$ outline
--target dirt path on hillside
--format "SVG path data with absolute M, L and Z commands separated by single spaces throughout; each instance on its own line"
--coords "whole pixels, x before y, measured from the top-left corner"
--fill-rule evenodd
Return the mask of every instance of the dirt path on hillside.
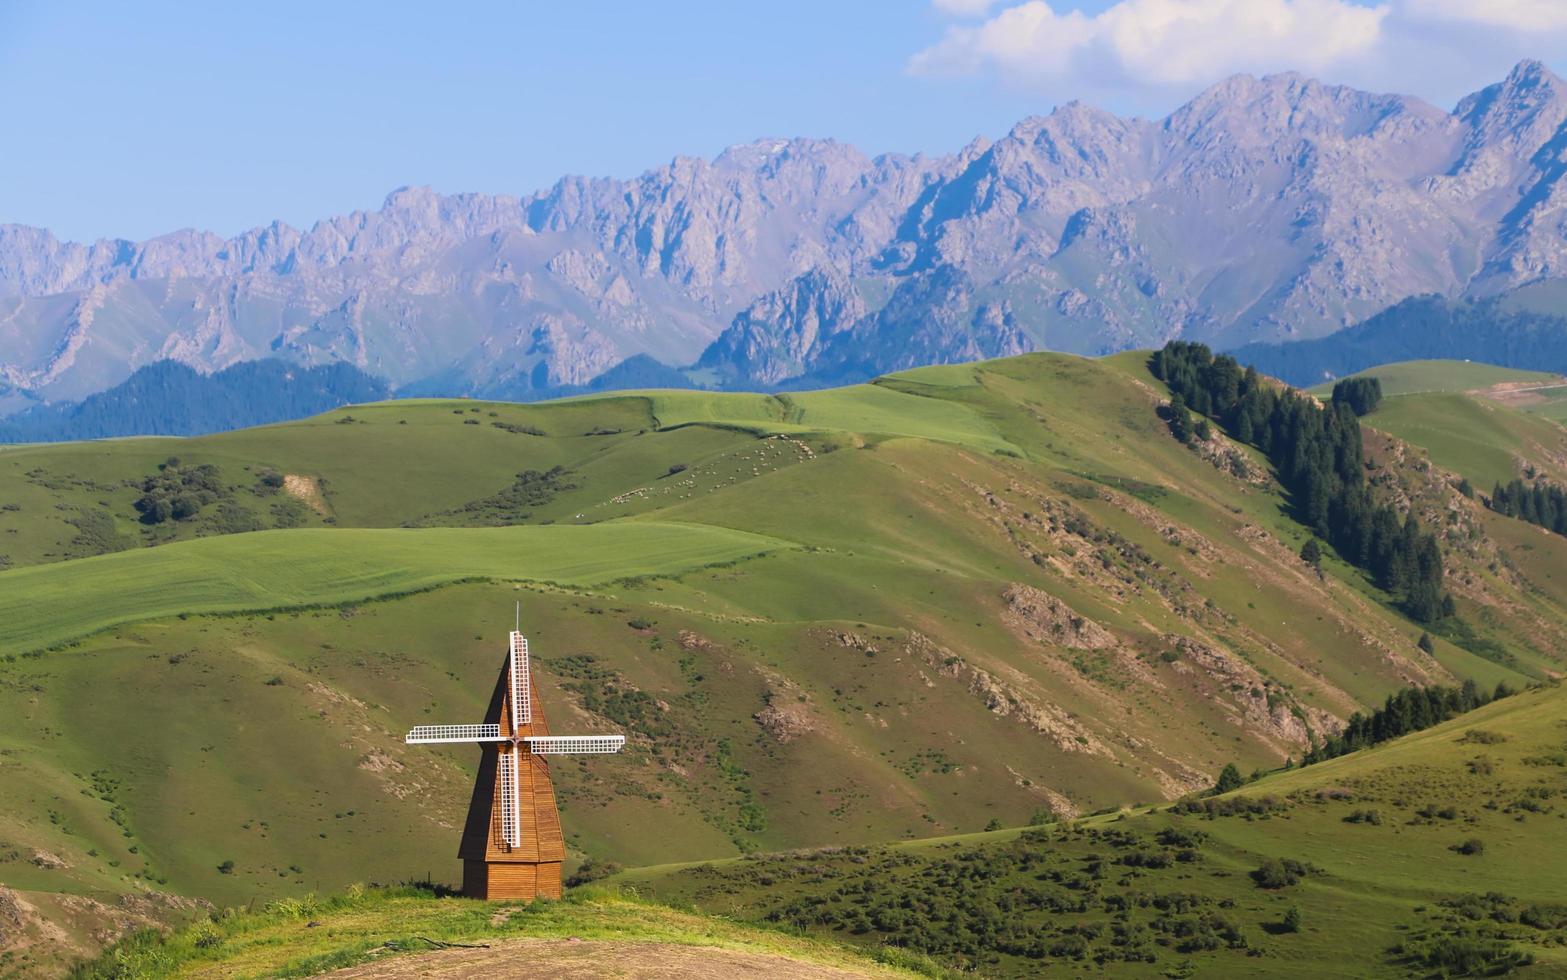
M 639 980 L 742 980 L 746 978 L 784 978 L 788 980 L 855 980 L 893 976 L 870 965 L 863 971 L 807 963 L 774 954 L 667 943 L 603 940 L 519 940 L 502 941 L 487 949 L 444 949 L 416 955 L 400 955 L 324 975 L 333 978 L 390 978 L 547 977 L 556 980 L 597 980 L 601 978 L 635 978 Z

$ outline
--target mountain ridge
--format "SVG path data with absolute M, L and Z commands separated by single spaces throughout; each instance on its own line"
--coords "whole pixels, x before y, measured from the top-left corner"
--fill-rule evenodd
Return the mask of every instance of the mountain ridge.
M 1523 61 L 1504 79 L 1465 98 L 1450 112 L 1409 96 L 1369 93 L 1292 73 L 1222 80 L 1160 120 L 1126 118 L 1074 101 L 947 155 L 872 155 L 832 139 L 764 139 L 729 147 L 710 160 L 681 155 L 632 179 L 568 176 L 533 194 L 437 193 L 427 188 L 397 188 L 378 209 L 325 218 L 302 230 L 276 221 L 229 238 L 189 229 L 142 241 L 61 242 L 44 229 L 0 225 L 1 382 L 43 401 L 75 400 L 119 382 L 141 365 L 169 357 L 206 371 L 269 355 L 308 365 L 344 361 L 412 392 L 515 397 L 584 385 L 628 358 L 643 356 L 724 387 L 783 388 L 862 378 L 912 365 L 1050 349 L 1093 355 L 1183 337 L 1222 346 L 1323 337 L 1416 294 L 1480 299 L 1567 273 L 1567 237 L 1558 214 L 1567 138 L 1567 85 L 1537 61 Z

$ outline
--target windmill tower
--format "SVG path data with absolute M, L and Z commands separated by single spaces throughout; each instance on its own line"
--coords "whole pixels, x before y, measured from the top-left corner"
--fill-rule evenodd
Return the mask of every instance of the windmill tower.
M 556 755 L 607 754 L 619 752 L 626 739 L 621 735 L 583 736 L 550 736 L 531 677 L 527 639 L 516 629 L 510 635 L 506 660 L 482 724 L 420 726 L 407 733 L 406 744 L 471 742 L 481 744 L 483 752 L 458 855 L 464 861 L 463 894 L 483 899 L 531 900 L 537 897 L 560 898 L 564 844 L 554 791 L 544 756 Z

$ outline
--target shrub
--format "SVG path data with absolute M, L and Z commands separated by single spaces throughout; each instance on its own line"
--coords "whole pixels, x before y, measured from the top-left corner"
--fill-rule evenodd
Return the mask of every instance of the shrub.
M 217 866 L 217 869 L 221 874 L 228 875 L 232 874 L 235 868 L 235 862 L 231 859 L 224 861 Z
M 1440 975 L 1457 976 L 1487 976 L 1505 973 L 1533 962 L 1533 955 L 1517 950 L 1503 941 L 1460 936 L 1456 937 L 1443 937 L 1405 950 L 1415 962 L 1429 969 L 1441 971 Z
M 594 882 L 613 875 L 622 870 L 620 865 L 611 861 L 602 861 L 589 857 L 574 873 L 565 880 L 565 886 L 570 887 L 576 887 Z
M 1291 933 L 1295 933 L 1300 931 L 1302 924 L 1303 917 L 1299 907 L 1292 905 L 1286 912 L 1281 923 L 1283 930 Z
M 672 476 L 685 471 L 689 467 L 684 463 L 676 463 L 669 467 L 666 475 Z
M 143 480 L 139 487 L 143 494 L 134 504 L 144 523 L 156 524 L 172 520 L 185 520 L 195 516 L 206 505 L 227 495 L 229 490 L 222 482 L 218 468 L 210 464 L 186 467 L 175 457 L 170 457 L 164 464 L 160 464 L 158 473 Z
M 1301 878 L 1312 872 L 1313 868 L 1307 864 L 1290 859 L 1270 859 L 1266 860 L 1257 868 L 1250 872 L 1250 876 L 1259 887 L 1267 889 L 1277 889 L 1297 884 Z
M 1542 930 L 1567 928 L 1567 905 L 1536 904 L 1526 908 L 1519 914 L 1519 921 L 1524 924 Z
M 1483 841 L 1478 838 L 1470 838 L 1459 844 L 1451 846 L 1451 849 L 1460 854 L 1467 855 L 1478 855 L 1483 854 L 1485 847 Z
M 1460 742 L 1464 744 L 1470 744 L 1493 745 L 1502 743 L 1506 741 L 1506 736 L 1501 734 L 1479 729 L 1471 729 L 1466 731 Z

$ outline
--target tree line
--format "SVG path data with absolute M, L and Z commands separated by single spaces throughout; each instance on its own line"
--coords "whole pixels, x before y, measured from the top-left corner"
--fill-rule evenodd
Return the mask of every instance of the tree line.
M 1489 502 L 1490 508 L 1499 513 L 1544 527 L 1556 533 L 1567 535 L 1567 492 L 1557 486 L 1539 482 L 1531 486 L 1516 478 L 1507 484 L 1496 484 Z
M 121 384 L 72 404 L 40 406 L 0 422 L 0 443 L 78 440 L 146 434 L 193 435 L 307 417 L 347 404 L 382 400 L 391 394 L 387 384 L 349 364 L 337 363 L 307 368 L 274 358 L 240 363 L 208 376 L 175 361 L 161 361 L 142 367 Z
M 1357 416 L 1364 416 L 1375 410 L 1384 395 L 1379 377 L 1348 378 L 1337 382 L 1333 388 L 1331 401 L 1335 404 L 1343 403 L 1348 404 Z
M 1179 437 L 1195 434 L 1186 409 L 1222 423 L 1234 437 L 1263 451 L 1273 463 L 1300 520 L 1331 545 L 1344 560 L 1369 572 L 1379 586 L 1395 597 L 1403 611 L 1417 622 L 1432 623 L 1454 613 L 1453 598 L 1443 589 L 1443 561 L 1435 535 L 1425 531 L 1413 511 L 1401 520 L 1394 506 L 1375 503 L 1365 479 L 1366 465 L 1356 405 L 1375 407 L 1381 384 L 1345 386 L 1342 396 L 1324 406 L 1305 394 L 1269 383 L 1253 368 L 1244 368 L 1231 356 L 1214 354 L 1203 344 L 1173 341 L 1150 356 L 1150 370 L 1172 390 L 1171 429 Z
M 1490 695 L 1479 689 L 1473 680 L 1467 680 L 1459 687 L 1444 686 L 1412 687 L 1388 696 L 1383 706 L 1366 715 L 1358 712 L 1351 716 L 1343 731 L 1315 745 L 1303 756 L 1301 764 L 1307 765 L 1344 755 L 1407 734 L 1428 728 L 1513 693 L 1503 682 Z

